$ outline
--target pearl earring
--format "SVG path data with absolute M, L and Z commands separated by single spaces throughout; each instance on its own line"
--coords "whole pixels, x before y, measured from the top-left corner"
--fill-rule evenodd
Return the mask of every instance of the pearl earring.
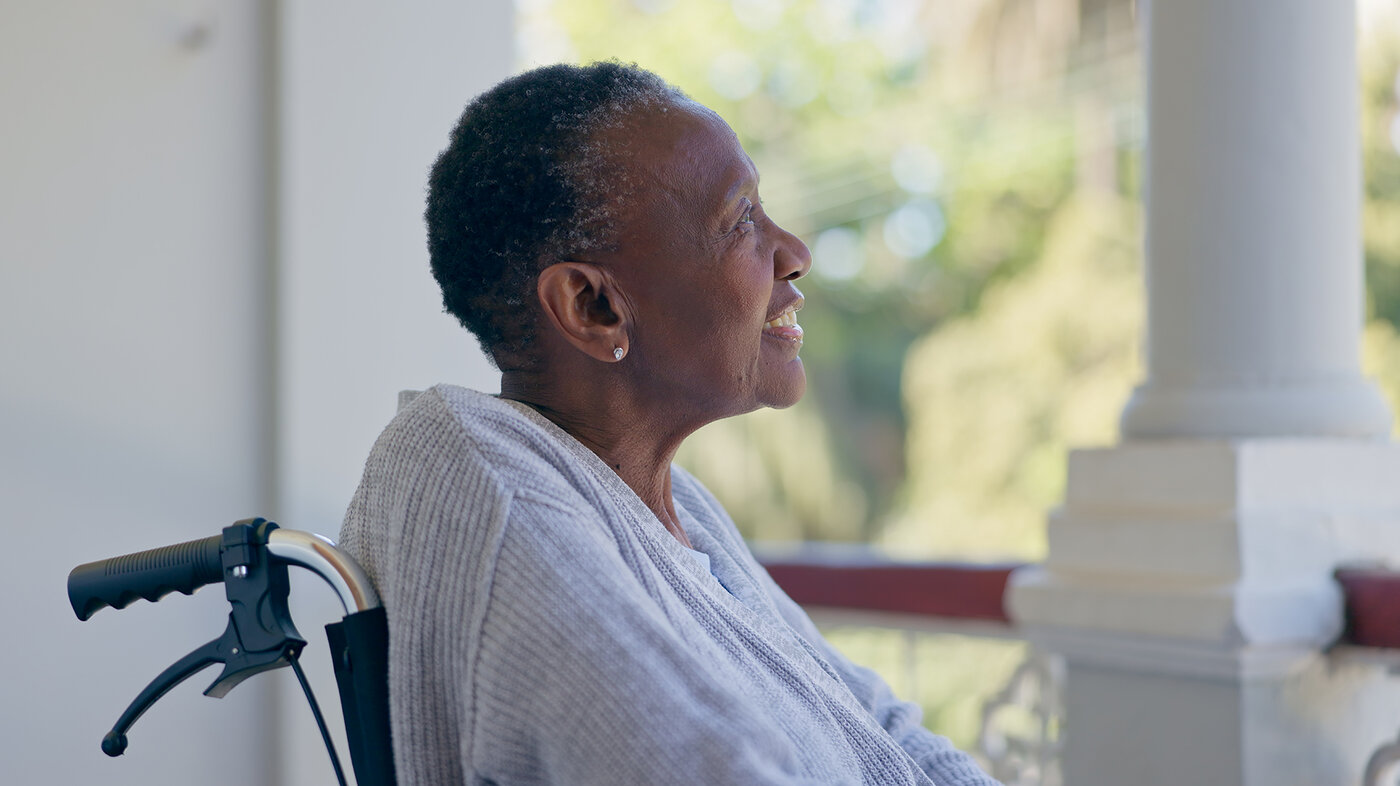
M 626 351 L 621 347 L 616 347 L 613 354 L 614 358 L 618 361 L 622 360 L 626 353 Z

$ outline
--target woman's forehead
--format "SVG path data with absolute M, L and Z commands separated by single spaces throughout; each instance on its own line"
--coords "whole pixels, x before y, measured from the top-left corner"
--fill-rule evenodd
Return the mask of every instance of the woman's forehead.
M 696 197 L 725 198 L 742 189 L 747 181 L 757 182 L 757 172 L 731 128 L 716 113 L 694 102 L 652 108 L 636 120 L 628 146 L 630 163 L 645 174 L 643 185 L 648 181 L 665 190 Z

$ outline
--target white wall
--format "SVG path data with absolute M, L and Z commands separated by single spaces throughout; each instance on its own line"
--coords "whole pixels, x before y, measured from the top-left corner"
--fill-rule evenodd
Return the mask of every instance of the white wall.
M 267 229 L 262 198 L 268 187 L 263 129 L 264 12 L 254 4 L 149 0 L 119 3 L 25 0 L 6 4 L 0 35 L 0 503 L 6 542 L 0 554 L 4 641 L 0 653 L 0 754 L 7 783 L 182 784 L 186 783 L 241 784 L 266 781 L 266 771 L 204 768 L 205 756 L 234 747 L 258 748 L 259 686 L 245 685 L 220 702 L 200 695 L 217 673 L 201 674 L 158 705 L 133 728 L 129 753 L 111 761 L 98 750 L 101 737 L 140 688 L 169 663 L 222 632 L 224 611 L 218 588 L 77 621 L 66 602 L 66 572 L 80 562 L 209 534 L 266 506 L 269 392 L 265 385 Z
M 290 525 L 336 530 L 372 442 L 394 412 L 397 390 L 448 381 L 496 391 L 498 378 L 481 355 L 474 339 L 441 309 L 440 295 L 429 270 L 422 216 L 428 171 L 468 99 L 509 74 L 514 11 L 507 2 L 476 3 L 345 3 L 338 0 L 300 0 L 282 5 L 280 16 L 280 165 L 278 427 L 279 509 Z
M 202 673 L 166 697 L 133 728 L 129 753 L 112 761 L 98 751 L 100 738 L 135 693 L 160 669 L 222 631 L 226 609 L 219 587 L 76 621 L 67 605 L 63 580 L 79 562 L 215 533 L 236 518 L 259 514 L 332 535 L 373 437 L 391 415 L 396 390 L 448 380 L 490 389 L 496 384 L 470 339 L 439 311 L 427 267 L 420 218 L 425 171 L 464 102 L 510 69 L 512 15 L 510 3 L 372 3 L 134 0 L 118 4 L 73 0 L 19 0 L 6 3 L 0 37 L 0 498 L 7 538 L 0 560 L 5 646 L 0 649 L 0 754 L 6 783 L 220 784 L 333 782 L 303 706 L 274 714 L 272 693 L 294 684 L 277 676 L 247 682 L 220 701 L 199 696 L 217 672 Z M 313 612 L 303 622 L 308 665 L 321 671 L 330 595 L 315 587 L 302 591 Z M 233 767 L 229 752 L 263 752 L 262 762 Z

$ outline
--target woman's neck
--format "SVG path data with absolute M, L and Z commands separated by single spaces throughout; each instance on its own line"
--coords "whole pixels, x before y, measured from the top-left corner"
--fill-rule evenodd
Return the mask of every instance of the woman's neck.
M 689 548 L 691 544 L 677 515 L 671 492 L 671 463 L 681 442 L 690 431 L 678 431 L 676 422 L 667 422 L 667 413 L 639 405 L 621 390 L 596 389 L 585 383 L 569 386 L 562 391 L 560 386 L 545 384 L 539 375 L 509 371 L 502 374 L 501 397 L 528 405 L 572 436 L 606 463 L 637 495 L 674 537 Z

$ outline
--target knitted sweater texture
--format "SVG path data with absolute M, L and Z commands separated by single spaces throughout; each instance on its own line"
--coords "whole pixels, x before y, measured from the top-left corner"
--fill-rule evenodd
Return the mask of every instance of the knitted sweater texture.
M 678 467 L 672 470 L 673 498 L 688 537 L 712 562 L 707 572 L 616 474 L 592 452 L 529 407 L 459 388 L 440 385 L 415 398 L 386 428 L 371 454 L 341 531 L 341 545 L 362 563 L 380 590 L 389 617 L 391 722 L 399 784 L 930 784 L 995 784 L 970 758 L 922 727 L 919 709 L 895 699 L 881 679 L 837 654 L 750 554 L 725 512 L 700 484 Z

